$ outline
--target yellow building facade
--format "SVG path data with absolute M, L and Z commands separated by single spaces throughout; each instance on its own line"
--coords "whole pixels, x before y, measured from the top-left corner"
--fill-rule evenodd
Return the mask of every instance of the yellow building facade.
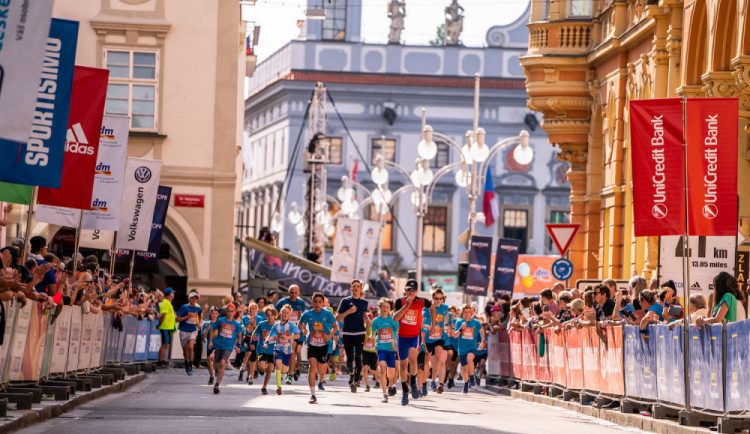
M 747 13 L 749 0 L 545 0 L 532 3 L 528 54 L 520 60 L 526 73 L 530 108 L 543 114 L 543 127 L 552 142 L 562 150 L 558 157 L 571 163 L 568 178 L 571 184 L 571 222 L 581 224 L 581 229 L 570 250 L 570 258 L 576 268 L 572 280 L 584 278 L 606 278 L 627 279 L 636 274 L 652 277 L 658 267 L 658 238 L 633 236 L 632 168 L 630 158 L 629 101 L 641 99 L 685 97 L 738 97 L 740 106 L 738 152 L 739 217 L 750 216 L 750 191 L 745 187 L 750 181 L 750 145 L 748 138 L 750 115 L 750 18 Z

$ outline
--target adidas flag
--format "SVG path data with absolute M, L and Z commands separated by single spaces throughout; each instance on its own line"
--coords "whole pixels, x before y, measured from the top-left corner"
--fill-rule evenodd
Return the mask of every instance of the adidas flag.
M 75 66 L 66 144 L 60 189 L 39 188 L 37 203 L 44 205 L 90 210 L 100 132 L 107 89 L 109 70 L 103 69 Z

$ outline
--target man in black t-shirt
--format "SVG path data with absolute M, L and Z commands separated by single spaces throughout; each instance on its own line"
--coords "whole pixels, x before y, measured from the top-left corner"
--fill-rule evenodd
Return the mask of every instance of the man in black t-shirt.
M 343 327 L 341 331 L 343 344 L 346 356 L 346 364 L 349 374 L 349 385 L 352 392 L 356 393 L 362 370 L 362 354 L 364 346 L 366 332 L 365 319 L 365 314 L 368 309 L 368 303 L 362 296 L 362 281 L 355 279 L 350 282 L 351 296 L 346 298 L 342 299 L 337 310 L 336 319 L 343 322 Z
M 611 319 L 615 308 L 615 301 L 610 298 L 610 288 L 606 285 L 602 284 L 597 286 L 594 294 L 597 307 L 596 306 L 597 321 L 601 321 Z

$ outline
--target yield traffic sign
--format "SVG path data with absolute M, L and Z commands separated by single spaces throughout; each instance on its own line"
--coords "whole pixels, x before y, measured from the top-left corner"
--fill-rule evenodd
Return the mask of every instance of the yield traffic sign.
M 550 236 L 557 247 L 561 256 L 564 256 L 576 235 L 580 227 L 580 224 L 546 224 L 546 228 Z

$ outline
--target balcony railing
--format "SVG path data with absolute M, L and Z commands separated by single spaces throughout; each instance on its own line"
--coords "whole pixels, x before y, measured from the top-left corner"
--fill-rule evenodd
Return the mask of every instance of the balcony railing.
M 538 22 L 529 24 L 530 33 L 529 40 L 529 55 L 584 55 L 593 47 L 593 34 L 592 36 L 593 24 L 589 21 L 557 21 L 553 22 Z

